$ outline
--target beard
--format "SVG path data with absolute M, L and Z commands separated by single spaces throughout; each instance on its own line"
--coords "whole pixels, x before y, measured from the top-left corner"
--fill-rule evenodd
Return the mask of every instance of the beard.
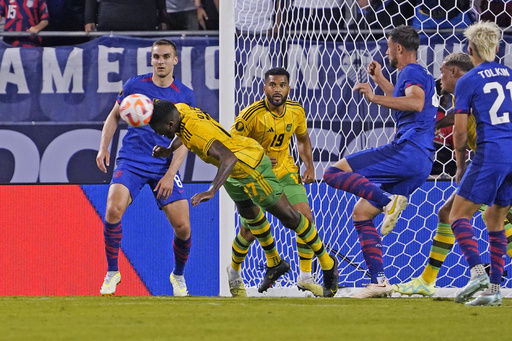
M 273 106 L 278 107 L 286 103 L 287 97 L 287 95 L 285 95 L 280 98 L 282 99 L 277 99 L 272 96 L 267 96 L 268 103 L 269 101 Z
M 399 61 L 395 58 L 396 59 L 390 59 L 390 66 L 394 68 L 397 68 L 398 62 Z

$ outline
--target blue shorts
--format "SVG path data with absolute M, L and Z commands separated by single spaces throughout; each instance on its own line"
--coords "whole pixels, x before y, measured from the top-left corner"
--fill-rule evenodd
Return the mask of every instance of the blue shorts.
M 160 209 L 165 205 L 180 200 L 187 199 L 186 195 L 179 173 L 175 174 L 173 190 L 170 196 L 165 200 L 159 199 L 155 196 L 158 194 L 154 190 L 159 181 L 165 174 L 151 173 L 137 168 L 131 167 L 125 163 L 121 164 L 118 164 L 114 170 L 112 179 L 110 184 L 118 183 L 127 187 L 130 193 L 132 200 L 134 200 L 142 188 L 145 184 L 149 185 L 155 197 L 156 202 Z
M 489 206 L 496 204 L 500 206 L 509 206 L 512 202 L 512 164 L 506 163 L 480 163 L 475 160 L 469 165 L 457 190 L 457 194 L 468 200 L 478 204 L 486 204 Z
M 427 156 L 423 150 L 411 142 L 405 141 L 398 143 L 394 142 L 380 147 L 364 150 L 345 157 L 348 163 L 354 172 L 364 176 L 373 183 L 379 186 L 384 190 L 392 194 L 397 194 L 407 196 L 424 183 L 431 171 L 433 162 L 431 157 Z

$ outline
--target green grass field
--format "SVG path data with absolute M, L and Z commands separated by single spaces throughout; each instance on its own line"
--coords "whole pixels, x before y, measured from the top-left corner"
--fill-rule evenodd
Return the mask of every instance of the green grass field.
M 162 297 L 0 297 L 0 340 L 244 340 L 268 341 L 273 340 L 483 340 L 508 340 L 507 327 L 512 311 L 512 299 L 505 299 L 501 307 L 468 307 L 455 303 L 450 299 L 412 298 L 396 298 L 359 300 L 347 298 L 253 298 L 241 299 L 210 297 L 190 297 L 184 298 Z

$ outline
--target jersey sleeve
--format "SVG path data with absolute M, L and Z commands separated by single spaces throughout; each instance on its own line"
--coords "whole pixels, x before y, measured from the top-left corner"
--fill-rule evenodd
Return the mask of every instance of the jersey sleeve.
M 471 95 L 471 85 L 468 77 L 462 76 L 457 82 L 455 88 L 454 94 L 455 100 L 454 113 L 457 114 L 462 113 L 469 114 Z
M 401 87 L 402 85 L 404 92 L 408 87 L 413 86 L 418 86 L 425 91 L 425 83 L 424 85 L 425 80 L 423 78 L 416 69 L 412 68 L 405 68 L 402 72 L 400 79 L 401 83 L 402 81 Z
M 244 115 L 246 111 L 247 110 L 243 110 L 236 118 L 230 129 L 230 134 L 235 135 L 244 136 L 248 136 L 250 131 L 249 122 L 248 122 L 244 119 Z
M 47 4 L 45 0 L 42 0 L 39 4 L 38 13 L 39 11 L 39 20 L 49 20 L 49 12 L 47 6 Z
M 118 93 L 117 98 L 117 103 L 120 104 L 125 97 L 131 94 L 132 94 L 132 89 L 133 77 L 132 77 L 128 79 L 123 86 L 122 90 Z
M 204 120 L 194 120 L 196 119 L 188 121 L 185 127 L 188 131 L 192 133 L 189 142 L 191 146 L 197 150 L 201 151 L 202 154 L 206 156 L 211 145 L 216 140 L 215 135 L 215 131 L 212 131 L 212 127 Z
M 305 111 L 303 107 L 301 107 L 298 111 L 298 123 L 295 133 L 298 136 L 303 136 L 307 134 L 308 132 L 307 128 L 307 124 L 306 120 Z

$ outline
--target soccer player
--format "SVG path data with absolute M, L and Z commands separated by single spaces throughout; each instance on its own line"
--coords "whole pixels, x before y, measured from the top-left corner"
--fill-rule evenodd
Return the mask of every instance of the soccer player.
M 48 26 L 49 22 L 49 15 L 46 0 L 0 0 L 0 19 L 5 16 L 4 32 L 30 32 L 34 35 L 26 37 L 12 37 L 6 36 L 2 39 L 7 43 L 17 47 L 40 47 L 42 42 L 41 37 L 35 35 L 36 34 Z
M 263 281 L 257 291 L 261 292 L 266 291 L 280 276 L 288 271 L 290 267 L 288 263 L 280 258 L 275 246 L 269 224 L 262 208 L 278 218 L 284 226 L 292 230 L 313 250 L 319 261 L 324 275 L 323 296 L 331 297 L 336 294 L 338 287 L 338 272 L 336 259 L 327 253 L 314 225 L 291 205 L 286 196 L 281 194 L 281 187 L 275 174 L 272 170 L 272 164 L 263 147 L 251 138 L 230 134 L 206 113 L 182 103 L 174 104 L 168 101 L 158 100 L 155 105 L 150 124 L 156 132 L 169 138 L 177 136 L 170 147 L 155 146 L 153 156 L 166 156 L 180 146 L 184 145 L 206 162 L 219 167 L 208 191 L 196 194 L 190 199 L 193 206 L 212 198 L 222 184 L 235 203 L 239 214 L 245 219 L 249 228 L 264 249 L 268 267 Z
M 455 87 L 455 122 L 453 135 L 457 166 L 456 180 L 459 185 L 449 217 L 455 237 L 470 268 L 471 276 L 469 282 L 455 297 L 455 302 L 470 305 L 500 305 L 502 301 L 500 291 L 500 285 L 503 272 L 505 254 L 507 250 L 507 240 L 504 228 L 504 221 L 512 201 L 512 125 L 510 121 L 509 113 L 512 108 L 512 69 L 494 62 L 502 32 L 496 24 L 488 22 L 477 22 L 463 32 L 469 43 L 468 51 L 475 67 L 459 79 Z M 489 237 L 491 263 L 489 277 L 486 273 L 479 254 L 477 242 L 470 220 L 481 204 L 488 204 L 484 214 Z M 477 128 L 477 151 L 466 171 L 466 149 L 468 116 L 470 112 L 474 115 Z M 475 293 L 485 288 L 484 292 L 473 300 L 469 301 Z
M 191 247 L 191 235 L 188 203 L 178 171 L 188 151 L 184 147 L 176 151 L 172 158 L 155 158 L 151 156 L 154 144 L 169 144 L 170 140 L 157 134 L 148 126 L 138 128 L 129 127 L 119 152 L 109 190 L 104 225 L 105 248 L 108 266 L 107 273 L 100 291 L 102 295 L 114 294 L 121 277 L 118 267 L 118 256 L 122 234 L 121 220 L 128 206 L 135 198 L 144 185 L 148 184 L 153 191 L 158 206 L 165 214 L 174 230 L 173 250 L 175 263 L 170 278 L 175 296 L 186 296 L 188 292 L 184 276 L 184 270 Z M 168 39 L 161 39 L 154 42 L 151 52 L 152 73 L 132 77 L 126 82 L 105 122 L 102 132 L 99 150 L 96 159 L 97 165 L 101 171 L 106 172 L 110 162 L 110 154 L 108 148 L 119 122 L 119 105 L 126 96 L 136 93 L 144 94 L 150 98 L 163 98 L 176 102 L 183 102 L 194 105 L 195 99 L 193 92 L 173 76 L 174 67 L 178 62 L 176 46 Z
M 385 96 L 375 95 L 369 83 L 357 83 L 353 89 L 363 94 L 370 102 L 393 109 L 397 123 L 397 132 L 394 141 L 386 145 L 358 152 L 342 159 L 329 168 L 324 175 L 324 180 L 328 185 L 354 194 L 361 197 L 355 205 L 352 215 L 353 222 L 357 232 L 365 261 L 371 275 L 371 283 L 354 297 L 358 298 L 381 297 L 390 295 L 393 289 L 385 275 L 382 257 L 382 241 L 372 220 L 382 212 L 386 214 L 380 231 L 384 236 L 393 229 L 400 213 L 407 205 L 407 196 L 422 184 L 428 177 L 432 167 L 434 150 L 433 142 L 438 100 L 432 75 L 423 67 L 417 64 L 416 54 L 420 41 L 418 34 L 411 26 L 401 26 L 392 30 L 388 36 L 388 47 L 386 54 L 392 67 L 398 68 L 399 72 L 395 86 L 384 78 L 380 64 L 375 61 L 370 62 L 368 73 L 384 92 Z
M 264 148 L 272 163 L 272 168 L 278 179 L 285 195 L 296 210 L 300 212 L 314 225 L 314 220 L 303 183 L 307 184 L 312 183 L 315 179 L 311 142 L 308 134 L 304 109 L 299 103 L 287 99 L 290 90 L 289 81 L 289 73 L 283 68 L 277 68 L 269 69 L 265 74 L 265 84 L 263 88 L 265 98 L 252 104 L 241 111 L 230 130 L 230 134 L 252 137 Z M 245 296 L 245 290 L 242 278 L 240 274 L 241 265 L 255 237 L 251 234 L 246 221 L 242 219 L 240 230 L 233 242 L 232 251 L 232 261 L 228 269 L 230 289 L 233 296 Z M 311 273 L 313 252 L 299 236 L 296 242 L 300 263 L 300 270 L 297 285 L 300 290 L 312 292 L 316 296 L 323 296 L 323 288 L 317 284 Z M 294 133 L 296 137 L 299 154 L 305 165 L 304 175 L 300 177 L 298 168 L 289 152 L 289 145 Z

